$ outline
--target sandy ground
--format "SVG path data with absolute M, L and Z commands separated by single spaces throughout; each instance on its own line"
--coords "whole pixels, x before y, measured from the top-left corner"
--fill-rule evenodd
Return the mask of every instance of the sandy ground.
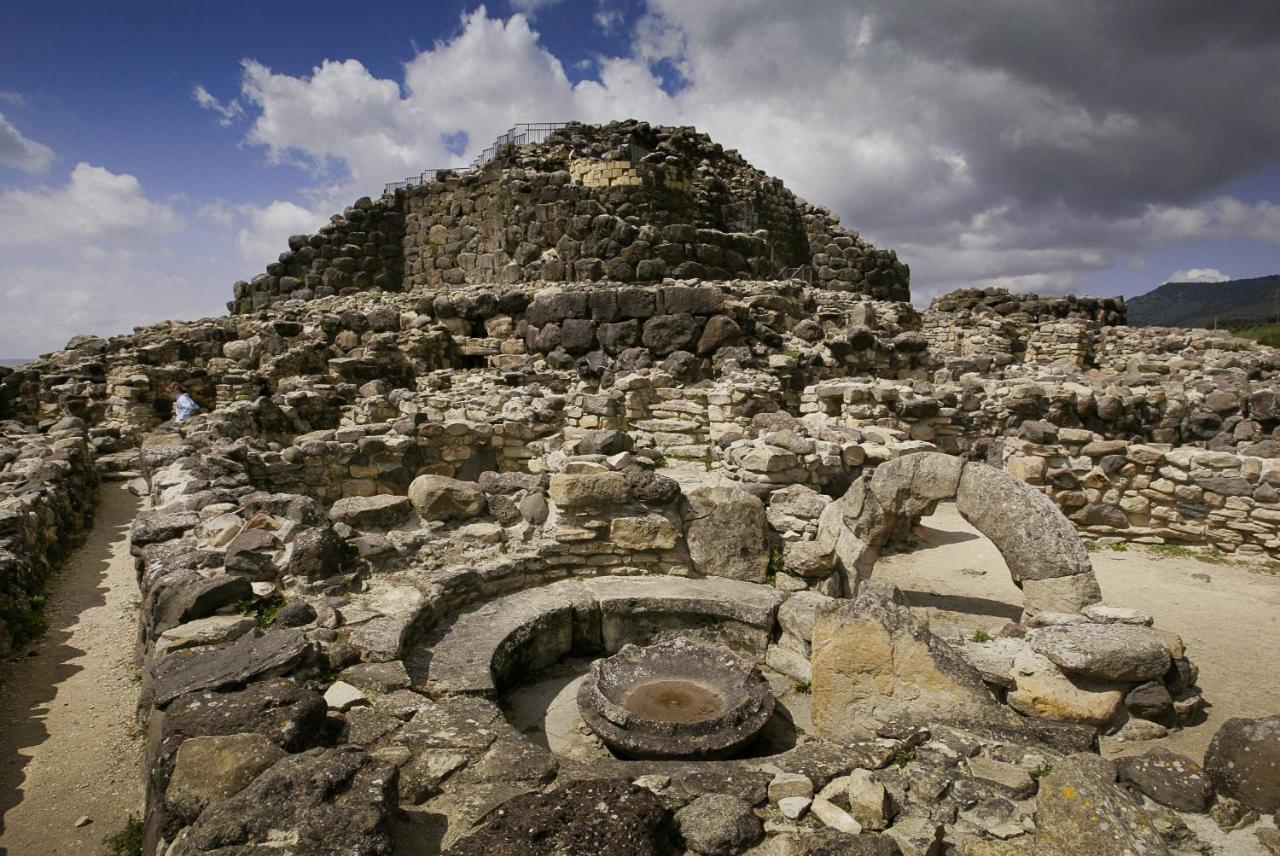
M 55 579 L 49 593 L 46 614 L 49 631 L 26 653 L 0 665 L 0 853 L 9 856 L 43 856 L 47 854 L 94 854 L 102 852 L 103 837 L 121 830 L 129 813 L 141 811 L 140 738 L 133 724 L 137 687 L 132 659 L 137 622 L 135 574 L 128 550 L 128 531 L 139 502 L 120 485 L 107 483 L 101 491 L 101 505 L 93 532 Z M 74 824 L 86 815 L 92 821 L 79 829 Z
M 1205 721 L 1153 742 L 1118 744 L 1106 740 L 1103 750 L 1109 754 L 1132 754 L 1160 744 L 1200 761 L 1214 732 L 1227 718 L 1268 716 L 1280 713 L 1280 683 L 1275 682 L 1275 652 L 1280 650 L 1280 578 L 1237 563 L 1215 564 L 1189 558 L 1165 556 L 1134 544 L 1122 552 L 1103 550 L 1090 554 L 1106 603 L 1142 609 L 1154 615 L 1156 625 L 1182 635 L 1190 658 L 1199 666 L 1199 684 L 1209 705 Z M 885 556 L 876 565 L 872 577 L 895 583 L 906 592 L 911 603 L 940 623 L 956 623 L 970 633 L 980 627 L 994 633 L 1006 620 L 1016 620 L 1021 610 L 1021 594 L 1010 579 L 1007 568 L 995 547 L 962 519 L 950 503 L 922 522 L 922 545 L 911 552 Z

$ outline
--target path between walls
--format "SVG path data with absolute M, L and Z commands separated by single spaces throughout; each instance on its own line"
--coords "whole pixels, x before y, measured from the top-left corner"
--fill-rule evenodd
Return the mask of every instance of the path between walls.
M 142 813 L 143 787 L 140 764 L 140 735 L 133 718 L 138 688 L 132 657 L 136 635 L 138 590 L 128 543 L 130 526 L 140 502 L 119 483 L 103 484 L 99 512 L 87 542 L 72 554 L 49 587 L 46 614 L 49 630 L 28 651 L 0 664 L 0 853 L 4 856 L 43 856 L 50 853 L 89 856 L 102 852 L 102 838 L 122 829 L 130 812 Z M 92 820 L 86 826 L 74 826 L 85 815 Z

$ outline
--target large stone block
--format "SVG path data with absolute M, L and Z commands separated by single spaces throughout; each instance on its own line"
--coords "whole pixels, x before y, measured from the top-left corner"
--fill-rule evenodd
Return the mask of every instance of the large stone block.
M 1233 718 L 1226 721 L 1214 736 L 1205 755 L 1205 769 L 1220 794 L 1234 798 L 1249 807 L 1262 812 L 1270 812 L 1280 809 L 1280 715 L 1257 719 Z
M 1053 502 L 1041 492 L 1006 473 L 983 464 L 969 462 L 963 469 L 957 493 L 957 507 L 961 515 L 992 541 L 1003 557 L 1015 581 L 1052 578 L 1093 573 L 1089 557 L 1075 529 Z
M 763 583 L 767 575 L 769 552 L 765 531 L 767 523 L 764 506 L 758 498 L 740 488 L 722 487 L 700 487 L 687 494 L 682 505 L 686 541 L 695 570 L 702 574 Z
M 975 671 L 952 649 L 916 623 L 895 587 L 869 582 L 854 600 L 832 600 L 818 611 L 812 636 L 812 716 L 816 733 L 837 741 L 872 736 L 878 727 L 895 720 L 954 723 L 1006 722 L 1007 716 Z
M 487 506 L 484 493 L 478 484 L 438 475 L 427 475 L 418 476 L 409 486 L 409 499 L 423 520 L 444 520 L 472 518 L 484 513 Z
M 600 509 L 624 504 L 629 500 L 630 494 L 628 482 L 625 476 L 616 472 L 578 474 L 558 473 L 551 476 L 549 494 L 553 503 L 561 509 L 576 510 Z
M 1035 628 L 1027 632 L 1026 639 L 1031 648 L 1046 657 L 1068 673 L 1102 681 L 1131 682 L 1158 679 L 1167 672 L 1171 663 L 1170 649 L 1163 636 L 1150 628 L 1121 624 L 1104 625 L 1088 623 Z

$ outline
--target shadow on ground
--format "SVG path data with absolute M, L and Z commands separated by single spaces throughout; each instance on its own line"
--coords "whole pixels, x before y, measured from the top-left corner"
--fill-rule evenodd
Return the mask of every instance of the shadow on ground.
M 44 722 L 59 685 L 83 669 L 71 662 L 87 652 L 68 644 L 83 611 L 105 604 L 107 589 L 105 582 L 113 544 L 126 535 L 138 508 L 138 499 L 121 491 L 124 498 L 102 503 L 86 543 L 75 551 L 50 582 L 45 613 L 48 628 L 44 635 L 0 666 L 0 837 L 5 833 L 5 817 L 25 799 L 21 788 L 26 778 L 25 769 L 32 759 L 22 751 L 41 745 L 50 736 Z M 0 843 L 0 855 L 17 856 L 6 848 Z M 101 503 L 106 490 L 119 490 L 109 486 L 98 496 Z

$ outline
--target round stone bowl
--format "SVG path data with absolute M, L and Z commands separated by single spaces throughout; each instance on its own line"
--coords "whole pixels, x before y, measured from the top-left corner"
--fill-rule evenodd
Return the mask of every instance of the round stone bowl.
M 756 665 L 719 646 L 677 639 L 645 647 L 626 645 L 615 656 L 595 661 L 581 684 L 577 696 L 579 710 L 586 724 L 619 756 L 635 759 L 713 760 L 732 757 L 756 736 L 773 714 L 775 701 L 767 682 Z

